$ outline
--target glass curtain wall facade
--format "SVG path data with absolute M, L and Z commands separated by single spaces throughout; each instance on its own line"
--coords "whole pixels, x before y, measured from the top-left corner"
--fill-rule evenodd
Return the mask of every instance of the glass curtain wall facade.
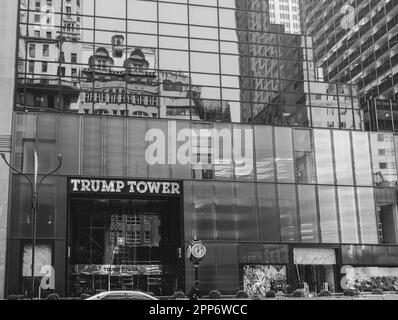
M 314 62 L 311 38 L 287 33 L 283 25 L 270 22 L 268 0 L 248 1 L 166 1 L 118 0 L 111 4 L 104 0 L 69 1 L 65 0 L 44 1 L 22 0 L 20 10 L 18 72 L 16 92 L 16 109 L 143 117 L 166 118 L 311 127 L 329 127 L 361 130 L 361 114 L 359 108 L 357 87 L 325 82 L 318 77 Z
M 64 161 L 60 173 L 46 181 L 40 194 L 37 231 L 39 256 L 36 275 L 39 282 L 40 265 L 51 265 L 55 270 L 56 289 L 65 295 L 78 294 L 82 289 L 72 288 L 72 277 L 98 273 L 88 285 L 90 294 L 115 284 L 116 276 L 102 267 L 130 266 L 126 272 L 134 283 L 145 281 L 144 287 L 155 286 L 158 294 L 167 294 L 178 289 L 188 290 L 193 284 L 193 265 L 185 257 L 184 243 L 196 237 L 206 243 L 207 255 L 200 267 L 201 290 L 205 293 L 217 288 L 224 293 L 236 293 L 239 288 L 251 293 L 264 295 L 266 290 L 299 286 L 304 280 L 318 293 L 326 282 L 331 290 L 339 290 L 341 266 L 387 268 L 392 282 L 398 279 L 392 268 L 397 265 L 398 221 L 395 188 L 397 181 L 396 142 L 394 134 L 363 133 L 363 117 L 359 106 L 358 86 L 323 82 L 313 57 L 311 37 L 285 33 L 283 25 L 270 23 L 268 0 L 174 0 L 174 1 L 107 0 L 20 1 L 18 72 L 13 126 L 12 164 L 30 176 L 35 172 L 36 151 L 39 175 L 55 166 L 57 153 L 63 153 Z M 7 261 L 7 293 L 19 293 L 26 290 L 26 279 L 29 277 L 29 254 L 32 251 L 29 187 L 19 175 L 13 175 Z M 136 179 L 152 184 L 154 195 L 109 195 L 109 187 L 96 195 L 98 180 L 108 183 L 110 178 L 122 184 Z M 74 205 L 83 198 L 83 209 L 90 202 L 117 201 L 110 213 L 83 212 Z M 74 251 L 80 233 L 74 229 L 77 214 L 90 231 L 90 246 Z M 166 183 L 162 187 L 170 190 L 181 191 L 170 198 L 158 195 L 152 180 Z M 71 178 L 85 180 L 81 193 L 70 189 Z M 158 259 L 163 243 L 172 243 L 174 251 Z M 103 250 L 103 242 L 129 248 L 123 259 L 123 249 Z M 175 233 L 168 212 L 180 212 L 181 222 L 175 221 Z M 155 145 L 162 145 L 161 152 L 151 154 L 156 160 L 146 157 Z M 89 272 L 76 261 L 90 261 Z M 150 203 L 163 203 L 162 210 L 154 210 Z M 173 183 L 181 183 L 181 188 L 168 189 Z M 259 276 L 267 280 L 256 287 Z M 148 191 L 142 182 L 138 191 Z M 78 256 L 87 249 L 85 260 Z M 103 241 L 109 232 L 115 237 Z M 94 234 L 97 226 L 104 234 Z M 156 130 L 164 135 L 150 136 Z M 89 247 L 95 242 L 101 247 Z
M 365 112 L 365 126 L 367 130 L 378 131 L 393 131 L 397 109 L 398 91 L 398 6 L 397 1 L 371 0 L 338 1 L 332 2 L 328 1 L 304 0 L 302 4 L 303 28 L 306 34 L 311 35 L 314 40 L 314 59 L 319 67 L 323 70 L 324 81 L 333 81 L 347 83 L 358 84 L 361 96 L 361 104 Z
M 365 264 L 377 267 L 398 265 L 395 254 L 398 232 L 395 186 L 397 179 L 396 152 L 394 135 L 339 130 L 240 125 L 248 141 L 253 141 L 244 154 L 234 153 L 220 160 L 212 147 L 209 155 L 214 159 L 200 175 L 196 164 L 167 163 L 150 166 L 145 160 L 145 150 L 152 144 L 144 138 L 148 129 L 164 129 L 166 137 L 174 136 L 171 127 L 196 129 L 197 123 L 181 120 L 148 120 L 78 115 L 35 113 L 30 114 L 16 113 L 15 118 L 14 165 L 28 175 L 33 174 L 34 149 L 38 152 L 40 174 L 55 165 L 56 153 L 64 154 L 64 164 L 59 174 L 47 182 L 41 189 L 38 226 L 38 235 L 41 244 L 52 248 L 57 284 L 64 287 L 66 251 L 69 244 L 68 226 L 70 201 L 67 190 L 67 177 L 123 178 L 130 177 L 145 179 L 183 180 L 183 216 L 184 242 L 196 238 L 206 241 L 209 252 L 200 269 L 201 286 L 205 290 L 218 287 L 230 293 L 242 286 L 241 265 L 284 265 L 287 269 L 288 282 L 294 282 L 297 277 L 289 251 L 295 248 L 333 248 L 338 256 L 359 248 L 374 257 Z M 12 188 L 12 211 L 9 250 L 17 252 L 30 243 L 29 186 L 20 176 L 14 174 Z M 385 182 L 379 181 L 381 163 L 375 163 L 383 144 L 392 148 L 385 156 L 389 174 L 384 174 Z M 188 285 L 194 280 L 190 261 L 185 261 L 185 280 Z M 21 276 L 17 271 L 8 274 L 9 286 L 15 289 Z M 9 257 L 9 267 L 18 270 L 23 266 L 17 254 Z M 221 131 L 235 126 L 213 123 L 209 128 Z M 363 266 L 359 257 L 343 255 L 344 261 L 355 261 L 355 265 Z M 166 155 L 173 147 L 173 140 L 168 137 Z M 232 144 L 238 144 L 244 136 L 232 136 Z M 198 141 L 191 140 L 191 146 L 194 150 Z

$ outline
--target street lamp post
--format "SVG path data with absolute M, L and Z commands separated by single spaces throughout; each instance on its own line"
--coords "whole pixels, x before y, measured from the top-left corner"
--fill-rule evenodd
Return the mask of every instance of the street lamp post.
M 45 179 L 55 173 L 61 168 L 62 164 L 62 155 L 59 153 L 57 157 L 58 161 L 58 165 L 56 169 L 47 174 L 46 173 L 38 183 L 36 173 L 33 182 L 32 179 L 21 171 L 15 168 L 8 162 L 4 153 L 0 153 L 0 156 L 11 170 L 16 172 L 22 176 L 28 181 L 31 188 L 31 201 L 32 231 L 32 251 L 31 274 L 31 299 L 33 300 L 34 296 L 35 282 L 35 251 L 36 241 L 37 215 L 37 211 L 39 203 L 39 194 L 40 188 Z

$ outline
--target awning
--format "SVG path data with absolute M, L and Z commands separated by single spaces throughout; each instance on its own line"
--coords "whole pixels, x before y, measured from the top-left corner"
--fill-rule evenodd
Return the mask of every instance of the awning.
M 299 265 L 336 265 L 336 255 L 334 249 L 312 248 L 294 248 L 293 250 L 294 260 L 294 264 Z

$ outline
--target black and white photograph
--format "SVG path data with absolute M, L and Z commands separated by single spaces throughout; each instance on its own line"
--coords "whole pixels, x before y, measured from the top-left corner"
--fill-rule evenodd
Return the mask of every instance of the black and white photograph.
M 177 319 L 186 316 L 255 316 L 251 304 L 261 305 L 316 302 L 346 304 L 362 301 L 398 301 L 398 1 L 392 0 L 0 0 L 0 300 L 17 300 L 21 303 L 38 303 L 49 300 L 87 305 L 89 300 L 123 300 L 142 305 L 143 318 Z

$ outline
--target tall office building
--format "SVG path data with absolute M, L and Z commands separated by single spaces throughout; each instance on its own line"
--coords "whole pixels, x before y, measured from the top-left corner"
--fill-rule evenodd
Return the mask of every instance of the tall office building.
M 392 289 L 398 280 L 398 215 L 396 185 L 398 178 L 396 158 L 398 139 L 393 133 L 363 132 L 357 85 L 331 82 L 322 78 L 314 63 L 311 37 L 287 33 L 285 26 L 271 21 L 268 0 L 169 1 L 129 0 L 41 0 L 40 5 L 52 5 L 57 18 L 71 8 L 72 20 L 82 27 L 80 37 L 54 43 L 34 36 L 37 0 L 19 8 L 20 19 L 16 64 L 26 70 L 16 76 L 10 162 L 24 174 L 41 176 L 56 166 L 58 152 L 64 156 L 61 170 L 45 180 L 40 190 L 35 252 L 34 289 L 31 293 L 32 235 L 31 194 L 29 183 L 18 172 L 10 175 L 5 294 L 24 293 L 38 295 L 44 267 L 53 267 L 56 291 L 66 296 L 78 296 L 83 292 L 91 294 L 110 289 L 138 289 L 169 296 L 177 290 L 189 290 L 194 284 L 194 270 L 186 244 L 195 239 L 202 240 L 208 250 L 199 267 L 200 289 L 203 295 L 216 288 L 227 294 L 234 294 L 240 289 L 254 296 L 278 289 L 289 291 L 307 283 L 311 291 L 319 292 L 327 285 L 331 291 L 342 291 L 345 286 L 369 291 L 369 281 L 384 289 Z M 58 58 L 62 42 L 71 42 L 71 48 L 77 48 L 77 62 Z M 44 73 L 35 66 L 54 61 L 46 58 L 44 44 L 49 44 L 57 66 Z M 55 30 L 64 30 L 65 20 L 55 18 Z M 77 78 L 68 84 L 64 82 L 72 73 L 77 67 Z M 40 55 L 30 56 L 29 47 L 33 42 Z M 53 78 L 57 79 L 57 88 L 51 84 Z M 44 296 L 51 291 L 40 290 Z
M 300 13 L 300 7 L 299 0 L 269 0 L 269 4 L 270 20 L 271 23 L 276 24 L 283 25 L 286 33 L 301 34 Z
M 368 0 L 360 1 L 330 1 L 306 0 L 302 2 L 303 28 L 306 34 L 310 35 L 314 38 L 315 60 L 318 66 L 323 69 L 325 81 L 358 84 L 361 98 L 361 106 L 364 111 L 365 129 L 375 131 L 398 131 L 398 5 L 397 1 L 387 1 L 383 0 L 375 1 Z

